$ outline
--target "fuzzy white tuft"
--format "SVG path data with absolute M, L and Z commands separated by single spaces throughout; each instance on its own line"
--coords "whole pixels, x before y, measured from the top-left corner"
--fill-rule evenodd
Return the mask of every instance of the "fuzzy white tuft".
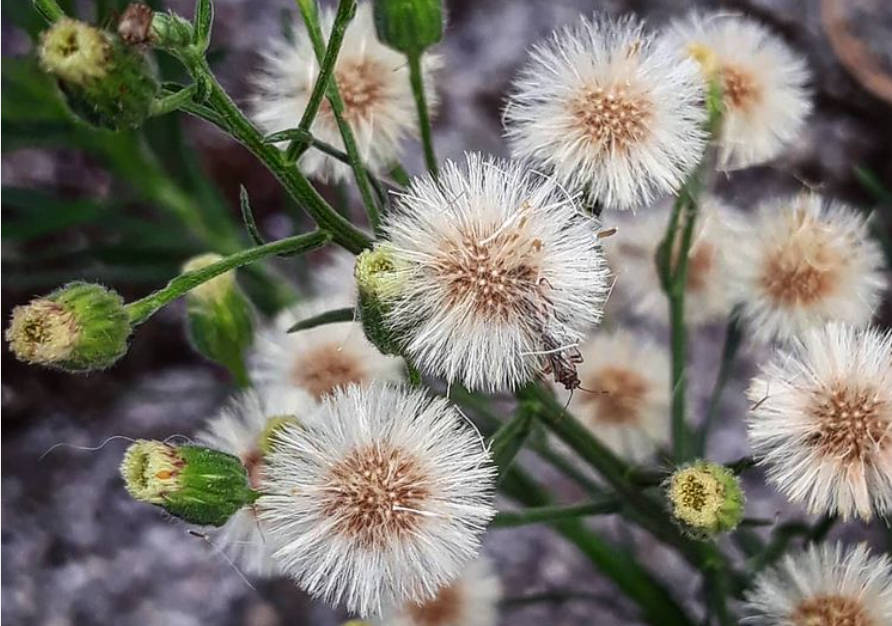
M 641 23 L 631 17 L 619 20 L 595 18 L 555 32 L 549 40 L 534 47 L 530 61 L 517 79 L 505 113 L 506 134 L 514 157 L 531 159 L 556 176 L 568 188 L 584 191 L 607 208 L 632 209 L 649 203 L 656 197 L 676 190 L 701 159 L 705 145 L 702 81 L 696 63 L 682 55 L 667 38 L 646 33 Z
M 860 330 L 841 324 L 828 324 L 825 328 L 808 331 L 790 353 L 782 353 L 763 368 L 761 373 L 750 385 L 748 396 L 753 405 L 748 421 L 748 435 L 755 452 L 768 467 L 768 480 L 794 502 L 803 502 L 811 512 L 833 514 L 846 518 L 856 514 L 865 520 L 892 511 L 892 333 L 872 329 Z
M 892 623 L 892 562 L 887 555 L 872 556 L 866 544 L 859 544 L 853 549 L 846 549 L 840 542 L 833 545 L 811 545 L 808 550 L 799 554 L 785 556 L 780 565 L 758 576 L 753 591 L 748 594 L 746 607 L 749 615 L 742 623 L 760 626 L 850 625 L 855 626 L 879 626 Z
M 493 515 L 494 467 L 478 436 L 446 400 L 427 396 L 424 392 L 380 384 L 367 387 L 352 386 L 327 398 L 313 423 L 306 428 L 290 427 L 280 431 L 275 449 L 268 455 L 263 495 L 258 502 L 270 536 L 278 548 L 274 555 L 285 572 L 310 594 L 363 616 L 381 613 L 383 607 L 430 600 L 442 586 L 451 583 L 480 549 L 480 536 Z
M 383 171 L 399 159 L 403 140 L 417 135 L 417 115 L 405 56 L 378 41 L 375 30 L 371 2 L 358 3 L 355 16 L 349 24 L 335 65 L 334 76 L 345 104 L 344 116 L 353 131 L 362 160 L 374 172 Z M 295 25 L 293 42 L 282 38 L 272 41 L 265 53 L 263 67 L 254 80 L 257 92 L 253 100 L 253 118 L 268 134 L 297 127 L 307 104 L 319 71 L 312 44 L 302 22 Z M 298 166 L 309 176 L 332 182 L 351 179 L 352 173 L 349 165 L 311 148 L 299 159 Z M 318 139 L 344 151 L 344 145 L 327 100 L 324 100 L 309 131 Z M 432 109 L 438 102 L 433 87 L 432 75 L 441 63 L 432 54 L 424 54 L 422 64 L 427 102 Z M 327 9 L 320 12 L 321 28 L 327 39 L 334 21 L 334 10 Z
M 729 258 L 734 255 L 743 226 L 742 215 L 713 196 L 704 195 L 701 199 L 690 252 L 685 294 L 685 317 L 687 323 L 695 325 L 722 321 L 730 314 L 733 304 L 729 287 Z M 617 276 L 613 297 L 632 309 L 636 314 L 668 324 L 668 309 L 666 297 L 662 290 L 655 261 L 657 250 L 665 234 L 668 217 L 668 207 L 662 207 L 646 214 L 631 216 L 615 223 L 617 230 L 615 235 L 605 239 L 604 246 L 609 265 Z
M 271 419 L 293 416 L 303 423 L 308 423 L 317 407 L 315 401 L 304 391 L 294 388 L 278 387 L 244 392 L 232 400 L 220 410 L 219 414 L 207 422 L 204 429 L 195 438 L 201 444 L 239 457 L 249 473 L 249 478 L 255 488 L 263 467 L 263 453 L 261 449 L 261 439 L 267 430 Z M 219 529 L 212 531 L 212 544 L 225 553 L 241 569 L 249 575 L 265 577 L 278 575 L 278 567 L 271 557 L 272 549 L 268 543 L 265 531 L 253 508 L 239 510 Z
M 402 379 L 404 363 L 401 358 L 383 355 L 366 339 L 360 322 L 337 322 L 290 333 L 286 331 L 296 323 L 327 311 L 345 306 L 341 298 L 312 300 L 280 314 L 271 326 L 257 333 L 254 347 L 249 359 L 250 377 L 257 385 L 289 385 L 303 388 L 318 399 L 336 389 L 354 383 L 365 384 L 375 380 L 398 381 Z
M 428 176 L 416 180 L 383 223 L 400 273 L 401 296 L 391 305 L 387 320 L 403 340 L 408 354 L 421 370 L 476 389 L 496 390 L 516 387 L 550 367 L 556 378 L 575 376 L 575 349 L 591 326 L 599 322 L 608 290 L 608 273 L 597 239 L 598 223 L 583 215 L 575 199 L 567 196 L 552 179 L 545 178 L 519 163 L 494 160 L 468 153 L 464 169 L 449 160 L 436 180 Z
M 485 557 L 481 556 L 464 568 L 461 577 L 452 583 L 438 590 L 436 597 L 422 604 L 411 603 L 402 607 L 386 611 L 382 618 L 374 622 L 374 626 L 496 626 L 498 619 L 498 604 L 502 594 L 502 586 L 491 562 Z
M 741 303 L 741 313 L 750 334 L 758 341 L 766 342 L 775 339 L 786 341 L 802 334 L 806 329 L 823 326 L 828 321 L 838 321 L 863 326 L 869 323 L 887 285 L 884 269 L 884 258 L 880 247 L 869 235 L 867 219 L 853 209 L 838 203 L 826 201 L 819 195 L 809 193 L 767 202 L 760 207 L 747 236 L 741 237 L 738 247 L 728 255 L 734 300 Z
M 732 170 L 759 164 L 772 159 L 798 137 L 812 108 L 810 94 L 806 87 L 810 77 L 804 59 L 758 22 L 745 18 L 720 14 L 700 15 L 694 14 L 686 19 L 673 22 L 671 36 L 680 50 L 686 52 L 701 62 L 705 75 L 717 75 L 722 86 L 724 110 L 719 138 L 719 169 Z
M 634 462 L 646 461 L 659 447 L 669 442 L 669 426 L 670 392 L 666 374 L 670 370 L 669 356 L 664 348 L 629 331 L 620 329 L 610 332 L 596 332 L 580 349 L 583 361 L 579 368 L 581 388 L 575 390 L 567 408 L 604 443 L 618 454 Z

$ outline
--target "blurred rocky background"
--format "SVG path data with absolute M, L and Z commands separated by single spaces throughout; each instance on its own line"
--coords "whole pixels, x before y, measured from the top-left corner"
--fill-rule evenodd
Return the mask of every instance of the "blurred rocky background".
M 4 348 L 2 391 L 2 618 L 8 625 L 330 625 L 345 618 L 308 599 L 288 581 L 245 581 L 203 538 L 126 496 L 116 470 L 127 437 L 190 436 L 232 389 L 225 373 L 195 356 L 184 340 L 181 310 L 174 305 L 138 330 L 129 354 L 110 371 L 79 377 L 21 366 Z M 238 183 L 247 186 L 262 230 L 276 238 L 308 226 L 271 177 L 244 149 L 202 122 L 175 116 L 151 122 L 144 133 L 109 140 L 65 123 L 33 64 L 31 37 L 41 27 L 26 0 L 2 0 L 3 97 L 3 318 L 16 305 L 73 277 L 100 280 L 135 298 L 164 283 L 185 258 L 211 245 L 243 236 L 218 224 L 228 222 L 238 229 Z M 776 162 L 719 179 L 716 191 L 746 211 L 764 197 L 805 185 L 877 213 L 879 233 L 889 237 L 892 209 L 881 187 L 892 188 L 892 7 L 887 0 L 729 0 L 721 2 L 662 0 L 450 0 L 448 32 L 438 51 L 446 62 L 437 84 L 442 104 L 435 124 L 435 144 L 440 157 L 458 157 L 467 148 L 504 155 L 499 116 L 509 84 L 530 45 L 553 29 L 595 10 L 616 14 L 635 12 L 657 25 L 692 8 L 717 9 L 759 18 L 807 58 L 813 71 L 816 109 L 804 135 Z M 635 610 L 570 546 L 544 527 L 491 531 L 485 548 L 497 561 L 508 598 L 502 623 L 515 625 L 638 624 Z M 264 42 L 297 15 L 289 0 L 218 0 L 211 58 L 226 87 L 243 103 Z M 617 542 L 631 545 L 643 562 L 693 607 L 700 604 L 698 582 L 673 554 L 612 516 L 591 523 Z M 763 354 L 750 350 L 739 365 L 725 395 L 723 427 L 713 437 L 712 457 L 727 462 L 748 452 L 740 420 L 746 409 L 742 391 Z M 693 336 L 693 406 L 700 409 L 711 386 L 721 344 L 722 328 L 709 328 Z M 763 486 L 751 488 L 748 515 L 784 519 L 803 515 Z M 175 217 L 180 207 L 199 205 L 213 234 L 203 239 L 186 234 Z M 887 549 L 887 529 L 840 524 L 832 533 Z M 76 2 L 81 17 L 113 20 L 114 1 Z M 530 468 L 570 500 L 582 495 L 527 457 Z M 304 285 L 310 284 L 308 267 L 284 262 L 277 269 Z M 420 148 L 412 146 L 404 162 L 412 173 L 422 169 Z M 190 17 L 191 1 L 173 1 L 162 5 Z M 175 66 L 160 58 L 162 71 L 175 78 Z M 548 596 L 547 601 L 523 602 L 531 594 Z M 889 325 L 889 301 L 879 316 Z

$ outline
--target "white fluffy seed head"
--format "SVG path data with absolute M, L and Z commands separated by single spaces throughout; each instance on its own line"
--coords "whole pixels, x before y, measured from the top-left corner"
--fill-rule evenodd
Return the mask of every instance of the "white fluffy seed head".
M 431 398 L 421 391 L 377 384 L 367 387 L 352 386 L 327 398 L 313 423 L 306 428 L 287 427 L 280 432 L 276 446 L 268 456 L 262 497 L 257 501 L 271 541 L 279 547 L 274 556 L 285 572 L 309 593 L 362 616 L 381 613 L 383 607 L 431 600 L 440 588 L 454 581 L 479 550 L 480 536 L 493 515 L 494 470 L 488 450 L 455 409 L 444 400 Z
M 758 210 L 747 237 L 741 237 L 737 248 L 729 256 L 734 300 L 741 304 L 741 312 L 753 337 L 760 341 L 789 340 L 800 335 L 807 329 L 821 326 L 830 321 L 839 321 L 861 326 L 868 324 L 880 302 L 887 280 L 884 274 L 884 258 L 880 247 L 869 235 L 867 219 L 849 207 L 825 200 L 819 195 L 807 193 L 765 203 Z
M 599 321 L 608 290 L 608 274 L 597 238 L 597 222 L 583 215 L 575 199 L 566 195 L 554 182 L 518 163 L 494 160 L 468 153 L 464 167 L 448 161 L 436 181 L 428 176 L 416 180 L 382 224 L 399 267 L 402 291 L 389 308 L 387 320 L 406 347 L 407 352 L 420 370 L 478 389 L 496 390 L 515 387 L 546 370 L 567 384 L 575 377 L 576 347 L 590 327 Z
M 257 489 L 263 469 L 267 446 L 264 439 L 270 435 L 270 430 L 290 420 L 308 423 L 317 407 L 315 401 L 304 391 L 291 387 L 269 387 L 245 392 L 225 405 L 215 417 L 207 421 L 203 430 L 195 437 L 200 444 L 237 456 L 245 467 L 252 487 Z M 271 557 L 272 550 L 254 508 L 243 508 L 232 515 L 225 525 L 213 531 L 212 541 L 215 547 L 223 551 L 241 569 L 249 575 L 265 577 L 276 575 L 279 567 Z
M 810 512 L 833 514 L 846 518 L 856 515 L 866 520 L 892 511 L 892 332 L 872 329 L 857 329 L 841 324 L 828 324 L 825 328 L 809 330 L 790 352 L 783 352 L 766 365 L 750 385 L 747 398 L 754 404 L 748 419 L 748 436 L 754 451 L 768 468 L 768 479 L 792 501 L 804 503 Z
M 641 23 L 631 18 L 616 20 L 598 17 L 555 32 L 550 39 L 535 46 L 530 60 L 520 73 L 505 111 L 506 134 L 514 157 L 530 159 L 558 178 L 568 189 L 582 190 L 607 208 L 633 209 L 677 189 L 700 160 L 705 144 L 702 80 L 696 64 L 678 51 L 671 41 L 645 32 Z
M 741 214 L 714 196 L 706 194 L 701 198 L 691 249 L 689 255 L 685 295 L 686 305 L 685 315 L 687 323 L 697 325 L 721 321 L 727 318 L 733 306 L 732 294 L 729 288 L 729 260 L 736 252 L 743 226 Z M 616 277 L 612 298 L 620 301 L 638 315 L 668 324 L 668 309 L 657 271 L 655 260 L 658 247 L 665 236 L 669 206 L 662 206 L 645 214 L 630 216 L 615 223 L 618 232 L 603 241 L 608 262 Z M 673 264 L 677 264 L 678 256 L 677 250 L 673 256 Z
M 892 562 L 887 555 L 872 556 L 865 543 L 852 548 L 837 544 L 810 545 L 807 551 L 785 556 L 780 565 L 762 574 L 757 578 L 754 590 L 748 594 L 746 608 L 749 615 L 742 622 L 759 626 L 881 626 L 892 623 Z
M 434 598 L 422 603 L 410 603 L 387 610 L 381 618 L 373 622 L 374 626 L 496 626 L 498 619 L 498 603 L 502 595 L 502 586 L 491 561 L 482 555 L 466 566 L 460 578 L 440 588 Z
M 402 380 L 404 364 L 401 358 L 384 355 L 367 340 L 359 322 L 340 322 L 322 325 L 291 333 L 286 331 L 297 322 L 342 306 L 343 302 L 337 298 L 310 301 L 280 314 L 271 326 L 258 332 L 249 361 L 250 377 L 258 385 L 295 386 L 307 391 L 318 400 L 338 388 L 354 384 L 367 384 L 374 380 L 397 381 Z
M 417 117 L 405 56 L 377 41 L 370 1 L 358 4 L 355 16 L 348 26 L 334 69 L 334 77 L 344 103 L 344 117 L 353 131 L 362 160 L 374 173 L 383 170 L 397 160 L 402 151 L 401 144 L 406 138 L 417 136 Z M 264 54 L 263 66 L 254 80 L 256 92 L 253 102 L 253 118 L 268 134 L 297 127 L 307 104 L 318 74 L 319 68 L 310 39 L 302 23 L 294 26 L 293 42 L 283 38 L 272 41 Z M 352 175 L 350 166 L 311 148 L 299 159 L 298 166 L 309 176 L 332 182 L 349 179 Z M 344 150 L 344 146 L 329 104 L 325 98 L 310 129 L 315 138 Z M 432 54 L 423 54 L 422 65 L 427 102 L 435 108 L 437 100 L 433 85 L 433 73 L 441 63 Z M 334 21 L 334 10 L 326 9 L 320 13 L 321 28 L 327 39 Z
M 669 440 L 669 424 L 670 392 L 666 377 L 669 367 L 669 356 L 664 348 L 627 330 L 622 329 L 609 332 L 596 332 L 580 348 L 583 361 L 579 368 L 580 387 L 574 391 L 568 407 L 571 412 L 602 441 L 618 454 L 634 462 L 644 461 Z
M 693 14 L 687 18 L 673 22 L 670 36 L 676 43 L 677 48 L 699 61 L 705 79 L 717 78 L 722 88 L 724 109 L 719 139 L 719 169 L 732 170 L 759 164 L 774 158 L 801 133 L 804 123 L 812 108 L 810 93 L 806 86 L 809 80 L 809 73 L 804 59 L 788 47 L 782 40 L 756 21 L 726 14 Z

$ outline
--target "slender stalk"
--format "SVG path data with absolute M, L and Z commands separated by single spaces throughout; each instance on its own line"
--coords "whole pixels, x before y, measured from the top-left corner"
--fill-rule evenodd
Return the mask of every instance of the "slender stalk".
M 209 84 L 210 90 L 206 106 L 187 102 L 181 107 L 184 111 L 212 122 L 240 142 L 262 161 L 299 205 L 312 217 L 319 227 L 331 233 L 333 241 L 355 254 L 371 245 L 371 240 L 331 207 L 294 166 L 286 161 L 281 151 L 265 142 L 262 134 L 250 122 L 221 87 L 211 72 L 204 57 L 192 47 L 173 51 L 185 66 L 196 82 Z
M 611 580 L 640 607 L 644 618 L 648 623 L 661 626 L 682 625 L 691 626 L 693 622 L 675 601 L 670 593 L 639 564 L 633 555 L 620 548 L 611 545 L 593 531 L 587 528 L 577 518 L 554 521 L 554 530 L 579 548 L 598 570 Z M 501 489 L 513 499 L 527 506 L 536 507 L 552 505 L 549 493 L 516 466 L 509 470 Z
M 178 91 L 167 94 L 157 99 L 151 104 L 150 111 L 150 116 L 159 116 L 181 109 L 184 104 L 193 99 L 196 91 L 196 87 L 193 84 Z
M 174 278 L 163 288 L 139 300 L 130 303 L 126 307 L 131 325 L 135 326 L 144 322 L 162 307 L 199 285 L 225 272 L 254 262 L 258 260 L 275 254 L 288 253 L 294 254 L 304 252 L 323 246 L 331 240 L 331 235 L 323 230 L 291 237 L 241 251 L 230 255 L 217 262 L 197 270 L 182 274 Z
M 65 16 L 64 12 L 55 0 L 33 0 L 33 4 L 36 11 L 40 13 L 44 18 L 47 21 L 51 24 Z
M 491 528 L 504 528 L 539 523 L 548 523 L 571 518 L 576 518 L 596 515 L 616 513 L 621 507 L 620 501 L 614 496 L 605 496 L 601 499 L 572 505 L 539 506 L 517 511 L 500 511 L 493 520 L 491 524 Z
M 356 310 L 352 307 L 343 308 L 330 310 L 308 318 L 299 321 L 287 329 L 287 333 L 292 333 L 322 325 L 334 323 L 354 321 L 356 318 Z
M 336 80 L 327 80 L 326 93 L 332 112 L 342 138 L 370 224 L 377 231 L 380 220 L 379 208 L 371 187 L 352 129 L 344 117 L 344 103 Z M 317 59 L 321 67 L 328 63 L 332 72 L 340 45 L 339 41 L 336 48 L 326 48 L 315 5 L 307 0 L 298 0 L 298 6 L 305 22 Z M 334 38 L 336 29 L 341 31 L 336 35 L 343 40 L 344 32 L 356 9 L 356 0 L 340 0 L 338 7 L 332 32 Z
M 518 453 L 524 445 L 530 433 L 534 418 L 529 412 L 517 411 L 512 419 L 502 425 L 493 435 L 490 440 L 490 448 L 493 461 L 498 470 L 498 482 L 502 480 Z
M 407 54 L 409 69 L 410 81 L 415 101 L 427 169 L 435 178 L 438 174 L 438 166 L 434 150 L 430 119 L 424 90 L 423 75 L 421 65 L 421 54 L 416 52 Z
M 707 447 L 709 432 L 715 420 L 723 391 L 730 377 L 731 367 L 740 346 L 742 338 L 742 331 L 738 317 L 733 312 L 727 324 L 719 369 L 713 386 L 704 420 L 698 433 L 695 449 L 695 456 L 704 456 Z

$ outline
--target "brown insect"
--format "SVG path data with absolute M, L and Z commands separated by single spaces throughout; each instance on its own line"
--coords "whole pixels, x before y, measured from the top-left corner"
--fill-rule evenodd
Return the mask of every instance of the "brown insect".
M 131 3 L 126 8 L 118 23 L 117 31 L 122 40 L 131 45 L 141 45 L 150 43 L 152 39 L 151 27 L 153 18 L 153 11 L 148 5 L 141 3 Z

